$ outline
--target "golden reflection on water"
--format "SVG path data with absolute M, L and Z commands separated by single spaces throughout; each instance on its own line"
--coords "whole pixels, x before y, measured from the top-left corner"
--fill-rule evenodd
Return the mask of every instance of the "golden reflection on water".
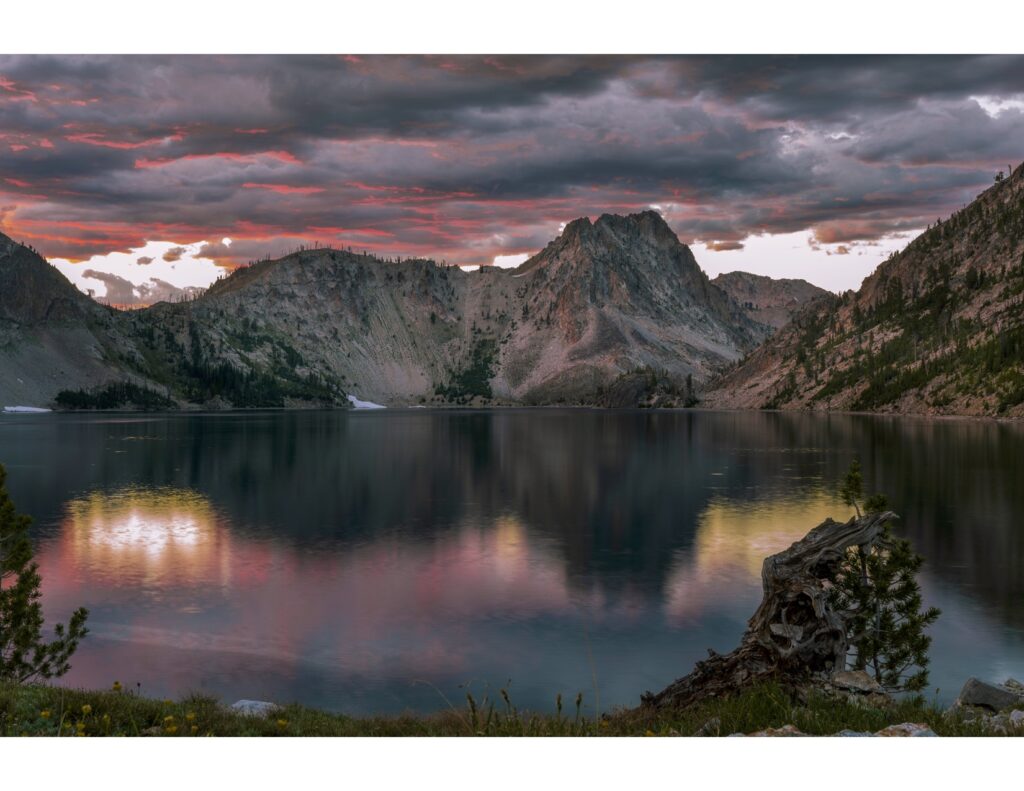
M 207 579 L 212 575 L 222 577 L 230 568 L 222 561 L 228 558 L 226 531 L 219 530 L 217 515 L 209 501 L 195 491 L 171 487 L 154 488 L 129 488 L 111 492 L 97 491 L 70 501 L 66 507 L 63 543 L 79 565 L 92 569 L 104 569 L 114 576 L 153 578 L 171 574 L 182 575 L 183 580 Z
M 93 600 L 124 608 L 125 623 L 107 623 L 100 631 L 116 639 L 258 655 L 288 662 L 309 661 L 366 673 L 405 662 L 454 672 L 467 661 L 462 650 L 477 619 L 532 619 L 584 608 L 591 618 L 640 616 L 646 604 L 623 589 L 609 599 L 601 585 L 573 591 L 557 546 L 532 533 L 521 517 L 509 512 L 484 525 L 469 521 L 446 533 L 418 540 L 390 537 L 318 552 L 236 535 L 207 499 L 193 490 L 174 488 L 130 488 L 112 492 L 98 491 L 68 502 L 58 557 L 76 574 L 47 574 L 55 594 L 79 595 L 84 580 Z M 756 595 L 762 559 L 790 545 L 827 516 L 845 518 L 845 510 L 830 493 L 820 492 L 801 497 L 745 502 L 714 498 L 699 516 L 692 545 L 675 553 L 663 591 L 664 613 L 670 627 L 691 625 L 716 612 L 745 618 Z M 129 615 L 144 598 L 161 604 L 140 619 Z M 182 621 L 177 614 L 208 612 L 212 621 Z M 408 650 L 396 652 L 394 643 L 399 632 Z
M 734 598 L 738 590 L 759 586 L 762 563 L 767 556 L 779 552 L 804 536 L 810 527 L 819 524 L 828 517 L 840 520 L 848 518 L 847 507 L 838 502 L 831 493 L 817 490 L 799 499 L 785 498 L 741 503 L 720 498 L 711 501 L 700 516 L 692 550 L 678 553 L 668 577 L 665 591 L 665 609 L 669 621 L 674 624 L 697 619 L 717 601 Z

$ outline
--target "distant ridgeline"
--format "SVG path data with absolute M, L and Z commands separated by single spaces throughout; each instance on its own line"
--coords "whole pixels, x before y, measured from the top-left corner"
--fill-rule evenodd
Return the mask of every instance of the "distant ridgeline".
M 349 405 L 348 395 L 384 404 L 599 403 L 662 405 L 693 403 L 699 384 L 764 340 L 775 328 L 753 318 L 728 292 L 712 283 L 657 212 L 635 214 L 575 220 L 547 247 L 517 269 L 486 267 L 472 273 L 426 260 L 389 260 L 332 248 L 301 249 L 278 260 L 263 260 L 238 269 L 192 299 L 125 312 L 97 303 L 79 291 L 34 251 L 0 236 L 0 404 L 31 404 L 71 409 Z
M 877 268 L 857 292 L 822 297 L 795 315 L 790 324 L 712 383 L 704 401 L 711 406 L 746 408 L 818 409 L 938 414 L 1024 416 L 1024 174 L 1023 165 L 994 184 L 968 206 L 936 224 Z
M 317 247 L 240 268 L 192 300 L 125 312 L 102 306 L 81 293 L 35 252 L 0 235 L 0 404 L 93 408 L 348 406 L 348 395 L 386 405 L 437 404 L 570 404 L 850 410 L 1020 416 L 1024 410 L 1024 176 L 1020 167 L 951 217 L 938 223 L 876 269 L 858 291 L 836 296 L 806 283 L 730 272 L 711 281 L 657 212 L 574 220 L 543 250 L 515 269 L 484 267 L 473 273 L 421 259 L 394 260 Z

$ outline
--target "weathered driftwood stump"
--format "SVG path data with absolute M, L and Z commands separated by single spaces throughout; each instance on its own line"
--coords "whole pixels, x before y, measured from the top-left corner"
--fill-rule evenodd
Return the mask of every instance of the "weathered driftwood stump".
M 827 681 L 833 672 L 844 669 L 848 647 L 845 614 L 833 607 L 829 599 L 829 590 L 839 564 L 850 547 L 873 545 L 878 539 L 886 522 L 897 517 L 891 511 L 852 519 L 844 524 L 828 519 L 786 550 L 766 558 L 762 566 L 763 600 L 751 619 L 738 647 L 728 654 L 717 654 L 709 650 L 710 657 L 697 663 L 692 673 L 677 680 L 657 694 L 645 693 L 641 699 L 643 707 L 670 708 L 684 707 L 705 699 L 725 696 L 762 681 L 773 680 L 788 686 L 802 687 L 816 680 Z

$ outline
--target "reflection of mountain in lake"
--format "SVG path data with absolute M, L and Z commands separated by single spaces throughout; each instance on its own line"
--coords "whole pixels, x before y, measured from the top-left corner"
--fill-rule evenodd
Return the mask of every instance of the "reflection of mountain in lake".
M 982 654 L 996 671 L 1019 675 L 1023 545 L 1016 515 L 1024 509 L 1016 465 L 1024 446 L 1023 429 L 1005 424 L 801 414 L 548 410 L 469 412 L 415 410 L 371 415 L 332 412 L 151 416 L 30 415 L 0 422 L 0 461 L 8 465 L 11 494 L 19 507 L 35 516 L 47 614 L 59 618 L 80 604 L 90 607 L 92 633 L 79 651 L 69 683 L 106 686 L 115 678 L 142 680 L 155 695 L 204 688 L 223 696 L 299 699 L 355 712 L 439 708 L 435 687 L 458 697 L 459 683 L 518 684 L 518 703 L 549 707 L 556 691 L 572 696 L 596 671 L 604 703 L 631 704 L 642 689 L 661 688 L 713 649 L 731 649 L 758 600 L 760 563 L 828 516 L 845 516 L 832 492 L 853 455 L 862 458 L 871 490 L 884 490 L 905 518 L 901 528 L 927 558 L 925 590 L 946 612 L 936 628 L 935 680 L 951 688 L 976 671 Z
M 761 570 L 765 558 L 786 548 L 806 534 L 808 521 L 816 525 L 838 510 L 835 498 L 819 492 L 810 494 L 804 499 L 778 499 L 749 504 L 715 498 L 700 515 L 696 537 L 692 550 L 679 552 L 666 584 L 664 606 L 670 623 L 682 624 L 699 619 L 713 603 L 722 600 L 724 591 L 751 590 L 759 589 Z
M 179 487 L 203 494 L 230 523 L 230 532 L 303 547 L 348 546 L 400 534 L 406 542 L 433 541 L 469 523 L 485 529 L 511 514 L 529 535 L 551 543 L 573 586 L 628 586 L 656 598 L 666 589 L 680 554 L 692 553 L 702 515 L 712 502 L 752 508 L 736 523 L 757 534 L 772 517 L 767 502 L 792 502 L 793 531 L 805 531 L 821 519 L 820 492 L 832 489 L 854 454 L 865 464 L 869 488 L 886 492 L 904 519 L 901 528 L 928 559 L 927 569 L 985 599 L 1012 622 L 1020 625 L 1022 582 L 1015 570 L 1024 560 L 1024 542 L 1015 515 L 1024 511 L 1024 491 L 1016 484 L 1024 437 L 1021 427 L 999 423 L 857 416 L 762 413 L 626 412 L 527 410 L 487 412 L 400 412 L 353 415 L 333 412 L 102 418 L 51 416 L 0 431 L 0 458 L 11 466 L 10 485 L 17 502 L 51 530 L 60 518 L 59 505 L 69 494 L 142 485 Z

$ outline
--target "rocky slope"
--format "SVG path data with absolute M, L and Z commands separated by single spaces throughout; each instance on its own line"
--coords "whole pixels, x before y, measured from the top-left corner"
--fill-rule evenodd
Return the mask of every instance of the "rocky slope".
M 49 402 L 59 390 L 71 383 L 78 387 L 97 386 L 121 374 L 120 366 L 108 360 L 125 341 L 115 330 L 119 318 L 115 311 L 97 304 L 77 289 L 36 253 L 0 233 L 0 405 L 41 404 Z
M 754 347 L 767 331 L 706 277 L 689 251 L 655 212 L 574 221 L 540 253 L 513 271 L 486 267 L 472 274 L 424 260 L 392 262 L 332 249 L 305 250 L 238 270 L 194 301 L 123 313 L 91 303 L 33 252 L 8 242 L 0 252 L 0 277 L 19 284 L 2 306 L 6 332 L 0 364 L 0 403 L 51 403 L 61 390 L 88 392 L 65 394 L 58 403 L 69 406 L 107 405 L 126 396 L 156 406 L 161 399 L 206 406 L 274 406 L 346 402 L 347 393 L 386 404 L 431 403 L 596 403 L 607 385 L 632 372 L 656 371 L 659 387 L 681 388 L 687 379 L 701 381 Z M 45 360 L 45 375 L 34 371 L 32 357 Z M 101 384 L 130 382 L 132 390 L 105 388 Z
M 790 323 L 736 367 L 712 384 L 704 403 L 716 407 L 855 410 L 907 413 L 1024 416 L 1024 165 L 947 219 L 940 221 L 883 264 L 855 291 L 840 297 L 823 297 L 805 308 Z
M 732 297 L 752 320 L 777 330 L 785 326 L 800 309 L 813 300 L 826 296 L 829 292 L 801 279 L 777 279 L 740 271 L 719 274 L 711 282 Z

